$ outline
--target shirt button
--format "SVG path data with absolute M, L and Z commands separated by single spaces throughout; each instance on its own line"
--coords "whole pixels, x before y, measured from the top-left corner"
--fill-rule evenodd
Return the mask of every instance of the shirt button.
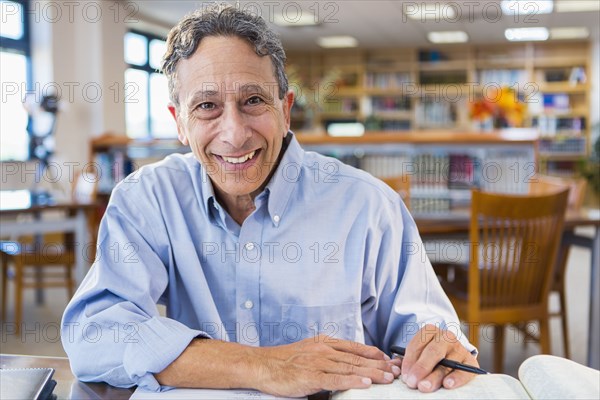
M 253 308 L 253 302 L 251 300 L 247 300 L 246 302 L 245 300 L 244 306 L 246 309 L 250 309 Z
M 246 242 L 245 248 L 250 251 L 254 249 L 254 243 L 250 242 L 248 242 L 247 244 Z
M 273 220 L 274 222 L 278 223 L 280 220 L 281 219 L 279 215 L 274 215 Z

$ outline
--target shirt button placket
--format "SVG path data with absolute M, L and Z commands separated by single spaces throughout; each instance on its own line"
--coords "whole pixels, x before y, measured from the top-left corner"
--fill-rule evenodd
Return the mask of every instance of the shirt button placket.
M 245 221 L 239 236 L 240 257 L 236 272 L 237 302 L 238 306 L 237 317 L 237 321 L 239 324 L 239 331 L 238 342 L 244 344 L 252 346 L 256 346 L 260 345 L 260 329 L 258 324 L 260 323 L 259 285 L 260 257 L 260 239 L 262 236 L 262 227 L 255 214 Z

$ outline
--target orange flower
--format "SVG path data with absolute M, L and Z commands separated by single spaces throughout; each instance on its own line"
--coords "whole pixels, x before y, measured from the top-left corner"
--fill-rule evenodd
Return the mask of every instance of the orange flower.
M 511 87 L 491 87 L 475 101 L 470 103 L 470 115 L 473 120 L 483 121 L 491 117 L 498 121 L 501 120 L 505 122 L 510 126 L 521 126 L 523 123 L 525 109 L 523 103 L 519 101 L 517 93 Z

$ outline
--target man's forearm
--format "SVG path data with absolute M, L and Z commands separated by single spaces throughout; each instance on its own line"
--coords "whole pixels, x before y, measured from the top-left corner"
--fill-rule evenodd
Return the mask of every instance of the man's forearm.
M 291 344 L 271 347 L 251 347 L 238 344 L 209 339 L 194 339 L 174 362 L 155 376 L 159 384 L 169 386 L 222 389 L 233 388 L 255 389 L 278 396 L 299 397 L 325 390 L 342 390 L 368 387 L 372 383 L 391 383 L 400 373 L 400 360 L 392 360 L 377 348 L 349 341 L 330 338 L 322 335 Z
M 180 387 L 225 389 L 238 388 L 256 389 L 257 377 L 256 348 L 239 344 L 210 339 L 195 339 L 190 344 L 181 354 L 181 355 L 166 368 L 154 376 L 161 385 Z

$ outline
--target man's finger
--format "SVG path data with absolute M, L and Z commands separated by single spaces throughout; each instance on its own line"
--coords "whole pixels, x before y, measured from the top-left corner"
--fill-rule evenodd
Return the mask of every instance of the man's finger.
M 346 363 L 330 361 L 323 364 L 321 368 L 323 371 L 331 374 L 344 375 L 355 375 L 368 378 L 374 383 L 385 384 L 391 383 L 395 378 L 393 373 L 376 368 L 364 367 Z
M 441 366 L 435 367 L 431 373 L 422 379 L 417 383 L 417 389 L 422 392 L 432 392 L 438 390 L 442 386 L 443 380 L 452 370 L 449 368 Z
M 421 330 L 413 337 L 407 346 L 405 354 L 403 358 L 401 372 L 403 381 L 408 384 L 408 376 L 413 366 L 417 361 L 419 359 L 424 348 L 426 348 L 429 344 L 434 338 L 434 335 L 429 334 L 425 333 Z M 416 386 L 408 385 L 415 388 Z
M 362 357 L 374 360 L 388 360 L 391 358 L 384 353 L 384 352 L 377 348 L 373 346 L 366 345 L 359 343 L 351 341 L 343 340 L 334 340 L 330 342 L 326 341 L 324 342 L 336 350 L 361 356 Z
M 319 380 L 320 384 L 319 386 L 324 390 L 331 391 L 336 391 L 352 389 L 360 389 L 367 388 L 371 386 L 372 382 L 369 378 L 357 376 L 358 375 L 350 375 L 332 374 L 322 373 Z
M 443 379 L 442 383 L 443 387 L 449 389 L 456 388 L 462 386 L 472 380 L 476 375 L 465 371 L 453 370 Z M 472 354 L 468 353 L 461 362 L 465 364 L 474 366 L 479 367 L 479 364 L 476 359 Z

